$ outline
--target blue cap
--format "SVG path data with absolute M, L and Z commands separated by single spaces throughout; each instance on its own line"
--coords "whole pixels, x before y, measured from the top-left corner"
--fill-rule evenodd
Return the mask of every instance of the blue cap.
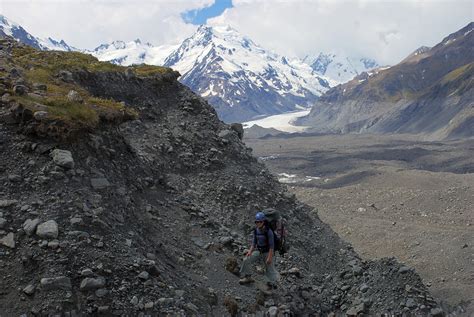
M 264 213 L 260 211 L 261 212 L 257 212 L 255 216 L 255 221 L 264 221 L 265 219 L 265 215 Z

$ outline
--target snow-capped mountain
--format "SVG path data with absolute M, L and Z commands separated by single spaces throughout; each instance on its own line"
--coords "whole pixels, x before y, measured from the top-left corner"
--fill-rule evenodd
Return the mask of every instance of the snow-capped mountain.
M 29 33 L 20 25 L 6 18 L 5 16 L 0 14 L 0 36 L 10 36 L 14 38 L 18 41 L 25 44 L 41 50 L 49 50 L 72 51 L 77 51 L 78 49 L 70 46 L 62 40 L 59 41 L 49 37 L 46 39 L 42 39 L 34 36 Z
M 81 50 L 95 56 L 100 60 L 126 66 L 136 64 L 164 65 L 173 68 L 181 73 L 180 81 L 205 98 L 212 104 L 223 121 L 246 121 L 260 117 L 308 108 L 316 101 L 317 97 L 329 89 L 335 82 L 317 73 L 307 64 L 298 59 L 289 59 L 264 49 L 228 26 L 204 26 L 199 27 L 194 34 L 179 45 L 154 46 L 137 40 L 130 42 L 117 41 L 99 46 L 92 51 Z M 51 38 L 41 39 L 30 34 L 18 24 L 10 21 L 5 16 L 0 16 L 0 34 L 12 36 L 21 42 L 42 50 L 78 50 L 68 45 L 63 41 L 57 41 Z
M 164 65 L 179 71 L 182 75 L 180 80 L 209 101 L 214 106 L 223 121 L 245 121 L 260 116 L 282 113 L 311 106 L 318 96 L 329 88 L 330 84 L 327 79 L 317 74 L 306 64 L 299 60 L 291 60 L 264 49 L 240 34 L 234 29 L 228 26 L 209 26 L 203 25 L 189 38 L 184 41 L 171 55 L 166 58 Z
M 99 46 L 92 51 L 86 51 L 103 61 L 109 61 L 115 64 L 126 66 L 136 64 L 164 65 L 164 61 L 179 45 L 168 45 L 156 46 L 156 47 L 149 43 L 142 43 L 139 39 L 129 42 L 117 41 L 107 44 L 103 44 Z
M 304 62 L 311 66 L 312 69 L 319 74 L 327 77 L 339 83 L 343 83 L 348 81 L 360 74 L 371 70 L 380 66 L 378 64 L 375 60 L 367 58 L 358 58 L 350 57 L 344 54 L 335 52 L 327 53 L 321 53 L 313 56 L 309 55 L 302 59 Z

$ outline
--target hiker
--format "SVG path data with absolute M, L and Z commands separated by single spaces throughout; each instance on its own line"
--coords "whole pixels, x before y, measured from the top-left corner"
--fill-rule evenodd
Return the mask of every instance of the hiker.
M 275 242 L 274 233 L 271 228 L 267 224 L 265 214 L 262 212 L 258 212 L 255 217 L 256 228 L 254 230 L 253 242 L 243 262 L 240 272 L 241 279 L 239 281 L 240 284 L 248 284 L 255 281 L 251 278 L 251 265 L 260 259 L 264 261 L 266 269 L 265 275 L 266 277 L 268 286 L 275 288 L 278 274 L 275 268 L 274 263 Z

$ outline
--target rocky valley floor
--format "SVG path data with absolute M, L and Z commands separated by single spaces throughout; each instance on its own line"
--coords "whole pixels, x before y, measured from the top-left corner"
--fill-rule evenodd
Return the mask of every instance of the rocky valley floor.
M 370 259 L 393 256 L 416 269 L 435 296 L 451 304 L 474 301 L 474 141 L 426 142 L 412 136 L 346 135 L 342 136 L 321 136 L 251 139 L 244 140 L 266 164 L 273 173 L 279 175 L 280 182 L 287 183 L 298 198 L 312 206 L 322 220 L 328 223 L 344 239 L 352 243 L 356 251 L 366 259 Z M 469 311 L 474 314 L 474 305 L 470 303 Z

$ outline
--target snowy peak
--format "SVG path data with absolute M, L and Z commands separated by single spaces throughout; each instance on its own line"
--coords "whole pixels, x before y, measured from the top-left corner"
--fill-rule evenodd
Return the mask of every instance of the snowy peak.
M 10 20 L 3 15 L 0 14 L 0 36 L 10 36 L 16 39 L 17 41 L 41 50 L 49 50 L 72 51 L 77 51 L 78 49 L 70 46 L 62 40 L 56 40 L 50 37 L 46 39 L 42 39 L 34 36 L 29 33 L 22 27 L 18 24 Z
M 204 25 L 199 27 L 195 33 L 181 44 L 165 61 L 165 65 L 179 71 L 182 75 L 180 80 L 212 103 L 223 121 L 241 121 L 248 120 L 254 117 L 280 113 L 309 107 L 317 97 L 328 89 L 330 85 L 327 79 L 315 73 L 310 66 L 298 60 L 285 57 L 264 49 L 229 26 L 212 26 Z
M 348 81 L 360 74 L 371 70 L 380 66 L 375 60 L 368 58 L 356 58 L 347 56 L 341 53 L 337 53 L 333 52 L 329 53 L 320 52 L 317 56 L 313 57 L 309 55 L 302 60 L 309 65 L 317 73 L 325 76 L 339 83 L 343 83 Z
M 128 42 L 117 40 L 110 43 L 102 44 L 91 51 L 85 51 L 103 61 L 108 61 L 115 64 L 126 66 L 138 64 L 163 65 L 165 59 L 171 52 L 175 50 L 177 46 L 168 45 L 158 46 L 156 47 L 149 43 L 144 43 L 139 39 Z

